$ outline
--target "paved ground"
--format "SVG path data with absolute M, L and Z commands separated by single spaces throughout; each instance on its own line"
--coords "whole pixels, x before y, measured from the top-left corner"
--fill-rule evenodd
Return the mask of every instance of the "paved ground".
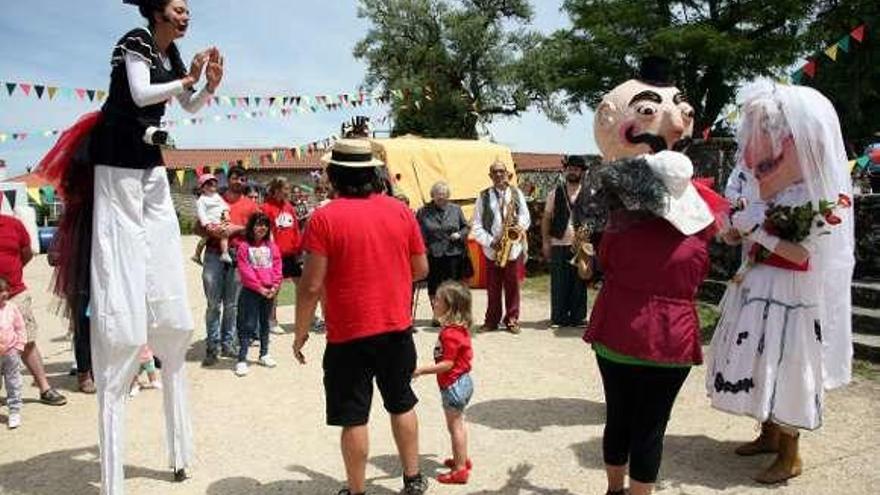
M 189 269 L 191 302 L 198 329 L 188 358 L 197 456 L 189 481 L 172 485 L 164 461 L 160 394 L 147 390 L 128 404 L 127 485 L 129 494 L 335 494 L 344 476 L 338 449 L 338 429 L 324 426 L 320 363 L 323 339 L 316 336 L 307 347 L 308 366 L 296 366 L 289 352 L 292 336 L 273 337 L 272 352 L 281 364 L 272 371 L 256 367 L 247 378 L 234 377 L 230 360 L 211 370 L 198 367 L 203 351 L 203 300 L 198 268 L 191 264 Z M 576 329 L 547 330 L 548 296 L 528 293 L 524 299 L 524 332 L 519 336 L 500 333 L 475 337 L 475 396 L 468 415 L 474 470 L 470 485 L 454 487 L 432 484 L 431 493 L 492 495 L 497 494 L 584 495 L 605 493 L 601 448 L 603 398 L 595 361 Z M 758 486 L 749 478 L 769 462 L 769 458 L 739 458 L 731 453 L 736 444 L 753 436 L 756 426 L 751 420 L 725 415 L 710 409 L 703 392 L 703 368 L 694 369 L 677 403 L 668 433 L 659 494 L 877 494 L 880 477 L 877 449 L 880 442 L 880 384 L 862 379 L 829 397 L 824 429 L 803 436 L 804 475 L 777 489 Z M 40 341 L 54 384 L 66 392 L 71 402 L 60 409 L 37 404 L 35 389 L 27 390 L 23 427 L 13 432 L 0 428 L 0 494 L 98 494 L 95 398 L 72 392 L 76 379 L 66 376 L 72 359 L 64 321 L 51 314 L 51 298 L 43 293 L 51 277 L 44 257 L 37 257 L 26 270 L 26 279 L 37 298 Z M 430 377 L 417 380 L 423 472 L 434 475 L 450 448 L 435 383 Z M 401 486 L 388 422 L 375 400 L 370 466 L 371 493 L 392 494 Z M 422 359 L 429 360 L 436 333 L 429 328 L 415 336 Z M 477 315 L 485 310 L 485 293 L 475 294 Z M 420 323 L 426 323 L 428 305 L 423 295 L 420 306 Z M 281 322 L 292 322 L 293 308 L 283 308 Z M 5 423 L 5 407 L 0 414 L 0 423 Z M 187 258 L 193 241 L 187 238 Z

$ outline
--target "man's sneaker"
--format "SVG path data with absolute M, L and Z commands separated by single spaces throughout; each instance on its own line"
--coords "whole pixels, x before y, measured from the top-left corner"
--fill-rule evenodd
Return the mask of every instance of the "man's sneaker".
M 230 347 L 231 348 L 223 348 L 221 351 L 220 356 L 226 358 L 231 358 L 236 359 L 238 358 L 238 354 L 236 350 Z
M 259 358 L 259 364 L 265 367 L 269 368 L 273 368 L 277 366 L 277 362 L 269 355 L 266 355 Z
M 210 367 L 216 365 L 218 361 L 218 357 L 216 351 L 209 351 L 206 355 L 201 364 L 204 367 Z
M 198 265 L 203 267 L 203 263 L 201 258 L 197 255 L 194 255 L 189 259 Z
M 428 486 L 428 480 L 420 473 L 412 477 L 408 477 L 404 475 L 404 487 L 400 493 L 400 495 L 422 495 L 427 492 Z
M 224 253 L 220 255 L 220 260 L 225 263 L 229 264 L 233 264 L 233 260 L 229 254 L 230 253 Z
M 235 366 L 234 372 L 237 376 L 242 377 L 246 376 L 248 374 L 249 370 L 248 366 L 246 362 L 238 362 Z
M 283 327 L 282 327 L 276 323 L 277 324 L 271 324 L 270 331 L 270 333 L 278 335 L 282 335 L 286 333 Z
M 134 398 L 139 394 L 141 390 L 141 386 L 140 383 L 137 383 L 133 384 L 129 392 L 129 396 L 130 398 Z
M 10 413 L 8 419 L 8 429 L 14 429 L 18 428 L 21 424 L 21 415 L 18 413 Z
M 155 390 L 160 390 L 164 387 L 163 386 L 161 381 L 157 379 L 157 380 L 150 382 L 150 388 L 157 389 Z
M 320 319 L 316 318 L 314 319 L 312 326 L 312 332 L 320 334 L 325 332 L 326 330 L 326 326 L 324 321 Z
M 62 406 L 67 403 L 67 399 L 54 388 L 51 388 L 40 394 L 40 401 L 44 404 L 55 406 Z

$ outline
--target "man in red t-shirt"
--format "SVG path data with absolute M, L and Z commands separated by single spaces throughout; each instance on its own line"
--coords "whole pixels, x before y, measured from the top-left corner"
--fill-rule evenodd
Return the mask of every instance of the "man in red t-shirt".
M 30 237 L 23 224 L 17 218 L 0 213 L 0 276 L 8 282 L 10 296 L 9 300 L 17 306 L 24 317 L 27 334 L 27 342 L 21 356 L 23 362 L 33 376 L 40 390 L 40 402 L 51 405 L 64 405 L 67 401 L 65 397 L 49 385 L 44 368 L 42 358 L 35 342 L 38 328 L 33 312 L 31 297 L 23 281 L 23 268 L 33 257 Z
M 221 260 L 218 239 L 224 227 L 229 237 L 230 254 L 234 260 L 234 251 L 240 241 L 248 220 L 259 208 L 255 202 L 244 195 L 244 191 L 247 180 L 246 171 L 243 167 L 237 165 L 230 168 L 228 174 L 228 188 L 223 197 L 230 209 L 228 225 L 205 229 L 212 238 L 207 246 L 204 257 L 202 278 L 206 301 L 206 354 L 202 366 L 212 366 L 218 361 L 218 351 L 222 356 L 237 359 L 237 353 L 234 349 L 233 339 L 236 332 L 237 304 L 241 286 L 235 266 Z
M 391 422 L 404 472 L 404 494 L 421 495 L 428 487 L 418 468 L 418 423 L 414 409 L 417 399 L 409 383 L 417 361 L 412 334 L 411 296 L 412 281 L 424 278 L 428 270 L 425 248 L 418 224 L 412 212 L 401 202 L 384 194 L 377 168 L 383 164 L 373 158 L 369 141 L 344 139 L 336 142 L 331 155 L 325 156 L 328 176 L 339 197 L 312 214 L 304 236 L 303 247 L 307 254 L 303 274 L 297 289 L 294 355 L 304 365 L 303 347 L 306 343 L 319 296 L 325 291 L 327 345 L 323 361 L 327 419 L 328 424 L 342 427 L 342 451 L 348 477 L 348 487 L 340 493 L 355 495 L 364 493 L 368 442 L 367 426 L 375 378 Z

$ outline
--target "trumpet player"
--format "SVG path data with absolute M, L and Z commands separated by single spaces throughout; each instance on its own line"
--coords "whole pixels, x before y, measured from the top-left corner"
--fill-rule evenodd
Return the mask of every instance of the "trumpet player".
M 480 193 L 477 199 L 473 216 L 472 231 L 476 240 L 480 245 L 487 261 L 487 294 L 488 304 L 483 326 L 480 331 L 496 331 L 502 322 L 502 290 L 505 304 L 503 322 L 507 330 L 514 334 L 520 333 L 519 318 L 520 288 L 519 274 L 525 258 L 527 243 L 525 237 L 530 224 L 530 217 L 527 204 L 523 193 L 509 183 L 512 175 L 503 162 L 497 160 L 489 166 L 489 175 L 493 185 Z
M 587 165 L 583 156 L 569 155 L 563 161 L 563 172 L 565 181 L 548 194 L 541 222 L 542 244 L 542 253 L 544 260 L 550 264 L 551 284 L 551 328 L 570 327 L 581 326 L 586 318 L 587 306 L 587 282 L 579 276 L 577 266 L 571 262 L 574 253 L 573 248 L 577 223 L 575 217 L 576 207 L 583 199 L 583 195 L 589 194 L 589 188 L 582 185 L 583 178 Z

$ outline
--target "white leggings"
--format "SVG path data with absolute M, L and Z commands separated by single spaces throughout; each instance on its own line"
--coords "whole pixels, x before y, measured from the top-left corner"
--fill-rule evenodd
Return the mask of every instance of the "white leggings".
M 95 178 L 91 273 L 91 340 L 93 367 L 100 411 L 99 417 L 102 482 L 102 495 L 119 495 L 124 493 L 124 406 L 129 386 L 138 368 L 141 345 L 148 343 L 162 363 L 162 376 L 169 466 L 176 470 L 187 467 L 192 457 L 192 439 L 185 378 L 185 355 L 193 329 L 193 323 L 188 304 L 178 221 L 171 199 L 165 167 L 141 170 L 96 165 Z

